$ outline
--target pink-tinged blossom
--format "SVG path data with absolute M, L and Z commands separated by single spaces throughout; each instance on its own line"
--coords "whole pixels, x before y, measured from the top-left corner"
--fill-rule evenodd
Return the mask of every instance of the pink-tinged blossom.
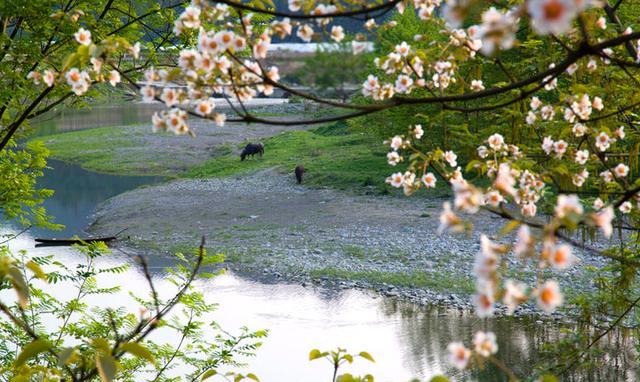
M 615 216 L 614 212 L 613 207 L 609 206 L 592 215 L 593 220 L 595 225 L 600 228 L 603 234 L 606 238 L 610 238 L 613 232 L 612 220 L 613 220 Z M 601 200 L 599 202 L 603 204 Z M 602 209 L 602 206 L 598 207 Z M 598 198 L 596 201 L 600 199 Z
M 304 24 L 298 28 L 296 35 L 302 40 L 307 43 L 310 42 L 314 34 L 314 31 L 312 27 L 308 24 Z
M 43 82 L 49 87 L 50 87 L 54 85 L 57 75 L 58 74 L 54 71 L 50 70 L 46 70 L 44 71 Z
M 390 142 L 390 146 L 393 150 L 397 150 L 401 148 L 404 144 L 404 141 L 402 137 L 398 135 L 397 135 L 393 137 Z
M 597 110 L 600 111 L 605 107 L 601 98 L 596 96 L 593 101 L 592 103 L 592 107 Z
M 565 152 L 566 152 L 568 145 L 564 140 L 561 140 L 554 142 L 554 150 L 556 154 L 556 158 L 561 159 Z
M 625 201 L 619 206 L 619 210 L 624 214 L 627 214 L 631 212 L 633 207 L 630 201 Z
M 486 146 L 482 145 L 477 148 L 477 150 L 478 156 L 483 159 L 487 157 L 489 154 L 489 152 Z
M 138 59 L 141 50 L 141 46 L 139 42 L 137 42 L 129 48 L 129 51 L 131 55 L 132 55 L 134 59 Z
M 528 217 L 533 217 L 536 215 L 537 211 L 537 207 L 535 203 L 533 202 L 529 202 L 521 206 L 521 212 L 523 216 Z
M 481 250 L 476 254 L 474 268 L 474 272 L 479 279 L 488 279 L 496 272 L 498 265 L 498 259 L 497 252 L 501 250 L 500 246 L 492 242 L 484 233 L 481 237 Z
M 623 178 L 627 176 L 629 172 L 629 167 L 626 165 L 622 163 L 619 163 L 614 169 L 615 176 L 619 178 Z
M 121 77 L 119 72 L 115 70 L 113 70 L 109 72 L 109 75 L 108 80 L 111 85 L 111 86 L 115 87 L 117 84 L 121 82 Z
M 555 111 L 553 107 L 548 105 L 542 107 L 541 112 L 541 118 L 546 121 L 550 121 L 554 119 L 555 115 Z
M 365 42 L 364 42 L 353 40 L 352 43 L 352 51 L 355 56 L 364 52 L 368 49 L 369 45 Z
M 587 179 L 589 175 L 589 173 L 584 167 L 582 170 L 572 176 L 572 180 L 573 184 L 577 187 L 582 187 L 582 186 Z
M 39 72 L 34 71 L 30 71 L 32 72 L 29 72 L 26 78 L 28 79 L 32 79 L 35 85 L 39 85 L 41 80 L 42 76 Z
M 500 11 L 491 6 L 488 10 L 484 11 L 481 17 L 482 21 L 477 30 L 477 38 L 483 42 L 480 51 L 485 55 L 491 55 L 497 50 L 507 50 L 513 47 L 515 40 L 515 34 L 518 28 L 518 18 L 510 11 Z
M 604 171 L 600 173 L 601 178 L 602 177 L 605 182 L 612 182 L 614 179 L 614 177 L 611 171 L 607 170 Z
M 480 91 L 485 90 L 485 88 L 482 80 L 472 80 L 470 86 L 471 90 L 476 91 Z
M 444 158 L 451 167 L 456 167 L 457 165 L 457 155 L 452 151 L 446 151 L 444 154 Z
M 302 0 L 288 0 L 288 6 L 290 11 L 292 12 L 296 12 L 300 10 L 302 5 Z
M 171 88 L 164 88 L 160 98 L 165 103 L 167 107 L 171 107 L 177 105 L 179 102 L 178 92 L 175 89 Z
M 526 284 L 514 280 L 508 279 L 505 283 L 505 289 L 503 298 L 503 302 L 507 308 L 507 314 L 510 315 L 514 312 L 518 305 L 522 303 L 527 300 L 526 291 Z
M 625 138 L 624 126 L 620 126 L 615 130 L 615 134 L 617 138 L 621 140 Z
M 143 102 L 153 102 L 155 98 L 155 90 L 153 87 L 149 86 L 145 86 L 140 89 L 140 91 L 143 97 Z
M 457 232 L 455 233 L 463 232 L 464 228 L 460 219 L 452 210 L 450 202 L 443 202 L 443 210 L 441 213 L 439 218 L 440 222 L 437 232 L 439 235 L 446 231 Z
M 75 40 L 80 44 L 86 46 L 90 45 L 91 43 L 91 32 L 82 28 L 80 28 L 74 35 Z
M 476 315 L 481 318 L 489 317 L 493 316 L 495 309 L 495 303 L 494 290 L 489 284 L 485 284 L 480 286 L 478 291 L 472 297 L 472 301 L 475 308 Z
M 514 187 L 515 183 L 515 180 L 511 172 L 511 169 L 507 163 L 501 163 L 499 167 L 497 175 L 493 185 L 493 187 L 501 192 L 506 195 L 515 195 L 516 191 Z
M 226 115 L 223 113 L 215 113 L 214 116 L 214 120 L 215 124 L 219 127 L 223 127 L 226 121 Z
M 155 133 L 161 130 L 166 130 L 167 127 L 163 117 L 161 117 L 159 113 L 155 112 L 152 116 L 152 131 Z
M 536 110 L 540 107 L 542 106 L 542 102 L 540 100 L 537 96 L 533 96 L 530 103 L 530 106 L 532 110 Z
M 533 251 L 534 247 L 535 241 L 531 234 L 530 229 L 528 225 L 521 225 L 517 233 L 516 241 L 514 245 L 513 250 L 516 255 L 520 257 L 524 257 L 528 255 Z
M 610 146 L 611 142 L 610 138 L 605 132 L 601 132 L 595 139 L 595 146 L 602 152 L 606 151 Z
M 210 115 L 214 108 L 215 108 L 215 104 L 213 98 L 208 98 L 210 99 L 200 101 L 196 107 L 194 112 L 203 117 Z
M 587 129 L 585 125 L 581 123 L 575 123 L 572 129 L 573 134 L 577 137 L 581 137 L 585 134 Z
M 563 296 L 560 290 L 559 284 L 555 280 L 551 280 L 544 283 L 536 292 L 538 306 L 547 313 L 551 313 L 557 309 L 563 302 Z
M 487 332 L 479 331 L 475 333 L 473 340 L 474 349 L 476 353 L 485 358 L 497 353 L 498 347 L 495 334 L 492 332 Z
M 343 27 L 338 25 L 334 25 L 331 30 L 331 37 L 334 41 L 339 42 L 343 40 L 345 36 Z
M 561 219 L 571 214 L 582 215 L 583 211 L 583 207 L 577 195 L 573 194 L 572 195 L 560 194 L 557 199 L 557 203 L 554 211 L 556 216 Z
M 604 203 L 601 198 L 600 199 L 599 197 L 594 200 L 593 207 L 594 209 L 599 210 L 603 208 L 605 204 Z
M 565 269 L 569 267 L 574 263 L 576 259 L 572 254 L 571 248 L 568 244 L 563 244 L 555 247 L 551 255 L 550 262 L 553 267 L 559 270 Z
M 497 207 L 504 199 L 502 195 L 497 191 L 490 191 L 490 192 L 486 194 L 485 199 L 486 203 L 494 207 Z
M 400 172 L 396 172 L 390 176 L 386 179 L 386 183 L 391 185 L 393 187 L 397 188 L 402 187 L 403 181 L 404 181 L 403 174 Z
M 471 355 L 471 351 L 464 346 L 462 342 L 452 342 L 447 347 L 449 354 L 448 359 L 451 365 L 460 370 L 464 369 L 468 366 L 470 359 Z
M 574 0 L 528 0 L 527 7 L 532 20 L 532 25 L 537 34 L 552 34 L 561 35 L 565 33 L 571 28 L 571 24 L 577 13 L 577 8 Z
M 402 159 L 400 155 L 395 151 L 390 151 L 392 152 L 387 153 L 387 160 L 388 164 L 392 166 L 396 166 L 401 160 Z
M 414 126 L 412 133 L 415 139 L 421 139 L 424 133 L 424 131 L 421 125 L 419 124 L 418 124 Z
M 601 29 L 606 31 L 607 25 L 605 17 L 601 16 L 596 22 L 596 26 Z
M 578 63 L 575 63 L 575 62 L 570 65 L 569 66 L 566 70 L 566 71 L 569 75 L 573 75 L 578 69 L 579 67 Z
M 487 139 L 487 142 L 491 148 L 495 150 L 499 150 L 503 146 L 504 142 L 504 137 L 500 134 L 497 133 L 492 135 Z
M 435 175 L 433 173 L 429 172 L 429 173 L 424 174 L 421 179 L 426 188 L 434 188 L 436 185 L 437 180 Z
M 589 151 L 586 149 L 582 150 L 580 150 L 576 151 L 575 158 L 575 162 L 581 165 L 584 165 L 587 161 L 589 158 Z
M 409 76 L 405 75 L 399 75 L 395 83 L 395 91 L 400 94 L 407 94 L 411 92 L 412 84 L 413 86 L 413 81 Z

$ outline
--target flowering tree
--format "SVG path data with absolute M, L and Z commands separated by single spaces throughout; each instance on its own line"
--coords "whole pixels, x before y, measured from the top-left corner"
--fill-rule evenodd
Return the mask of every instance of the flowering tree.
M 638 15 L 630 1 L 528 0 L 507 3 L 466 0 L 402 0 L 325 2 L 312 0 L 288 0 L 288 10 L 278 9 L 267 1 L 193 0 L 174 22 L 173 32 L 184 43 L 174 68 L 153 68 L 144 72 L 143 100 L 163 102 L 169 109 L 153 116 L 154 129 L 189 134 L 189 116 L 211 119 L 218 125 L 231 121 L 272 124 L 311 124 L 361 117 L 401 107 L 425 110 L 405 132 L 389 138 L 389 165 L 406 164 L 406 170 L 392 174 L 386 181 L 409 195 L 443 181 L 451 187 L 455 200 L 443 204 L 440 233 L 462 233 L 473 228 L 466 215 L 485 212 L 506 219 L 501 243 L 481 235 L 481 250 L 476 258 L 477 291 L 473 298 L 478 316 L 491 316 L 500 302 L 511 312 L 530 301 L 549 314 L 559 308 L 565 300 L 556 272 L 575 265 L 578 259 L 575 250 L 608 260 L 608 266 L 598 274 L 596 299 L 578 298 L 582 318 L 600 330 L 575 334 L 583 337 L 564 346 L 572 346 L 549 371 L 559 375 L 576 366 L 608 331 L 625 323 L 640 301 L 635 292 L 637 268 L 640 264 L 635 239 L 640 184 L 637 180 L 638 137 L 634 110 L 639 104 L 634 95 L 639 81 L 635 73 L 640 64 L 640 34 L 627 25 Z M 362 84 L 362 98 L 343 103 L 291 88 L 281 80 L 277 67 L 267 65 L 270 41 L 292 35 L 305 42 L 351 38 L 352 53 L 357 55 L 369 48 L 366 40 L 386 31 L 403 28 L 402 21 L 382 17 L 391 12 L 415 14 L 425 27 L 378 56 L 373 63 L 375 68 Z M 135 74 L 122 69 L 112 55 L 125 48 L 135 55 L 135 48 L 122 41 L 107 40 L 95 43 L 86 27 L 74 34 L 79 47 L 64 66 L 53 74 L 33 72 L 29 76 L 43 87 L 58 81 L 70 92 L 85 93 L 89 84 L 107 76 L 115 83 L 122 78 L 137 87 Z M 286 122 L 253 115 L 244 103 L 261 94 L 270 95 L 275 87 L 334 109 L 334 114 L 316 119 Z M 501 367 L 512 381 L 520 378 L 498 360 L 495 333 L 477 332 L 470 350 L 461 341 L 449 345 L 452 363 L 461 370 L 491 362 Z M 533 280 L 504 279 L 509 257 L 538 269 Z M 363 20 L 363 32 L 348 38 L 339 22 L 343 18 Z M 473 114 L 486 123 L 471 130 L 467 125 L 453 134 L 448 127 Z M 233 109 L 233 116 L 217 110 L 214 95 L 222 95 Z M 617 241 L 586 242 L 576 235 L 581 232 L 598 239 L 610 239 L 616 230 Z M 170 81 L 186 85 L 186 91 L 169 86 Z M 425 141 L 440 130 L 444 139 Z M 99 68 L 90 66 L 98 57 L 103 58 Z M 610 325 L 599 319 L 615 316 Z M 515 241 L 507 234 L 517 229 Z M 466 162 L 463 170 L 457 161 Z

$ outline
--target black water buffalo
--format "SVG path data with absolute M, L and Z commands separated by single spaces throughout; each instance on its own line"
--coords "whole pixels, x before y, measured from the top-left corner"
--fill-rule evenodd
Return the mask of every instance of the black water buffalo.
M 305 171 L 304 166 L 300 165 L 298 165 L 295 169 L 294 171 L 296 179 L 298 184 L 301 184 L 303 179 L 303 175 Z
M 261 158 L 264 153 L 264 145 L 261 143 L 250 143 L 245 146 L 240 156 L 241 157 L 241 161 L 244 161 L 247 156 L 253 156 L 258 153 Z

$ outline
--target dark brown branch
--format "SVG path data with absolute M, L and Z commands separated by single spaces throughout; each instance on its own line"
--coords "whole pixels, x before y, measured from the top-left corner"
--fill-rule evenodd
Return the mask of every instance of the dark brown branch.
M 281 17 L 286 17 L 292 19 L 317 19 L 337 17 L 348 17 L 371 13 L 380 10 L 384 10 L 395 7 L 402 0 L 394 0 L 371 7 L 365 7 L 358 9 L 344 11 L 340 11 L 324 14 L 306 14 L 283 12 L 275 10 L 265 9 L 254 7 L 247 4 L 230 0 L 216 0 L 212 2 L 225 4 L 235 9 L 240 9 L 257 13 Z

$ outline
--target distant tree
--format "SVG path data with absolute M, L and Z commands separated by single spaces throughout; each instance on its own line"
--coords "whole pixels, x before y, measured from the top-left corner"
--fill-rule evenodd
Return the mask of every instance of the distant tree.
M 304 66 L 298 69 L 293 75 L 293 77 L 299 79 L 301 84 L 310 86 L 323 94 L 327 94 L 327 91 L 330 91 L 344 102 L 352 95 L 359 85 L 359 80 L 365 75 L 369 58 L 365 55 L 353 55 L 350 44 L 341 43 L 340 44 L 324 45 L 320 45 L 315 54 L 309 56 L 304 59 Z

